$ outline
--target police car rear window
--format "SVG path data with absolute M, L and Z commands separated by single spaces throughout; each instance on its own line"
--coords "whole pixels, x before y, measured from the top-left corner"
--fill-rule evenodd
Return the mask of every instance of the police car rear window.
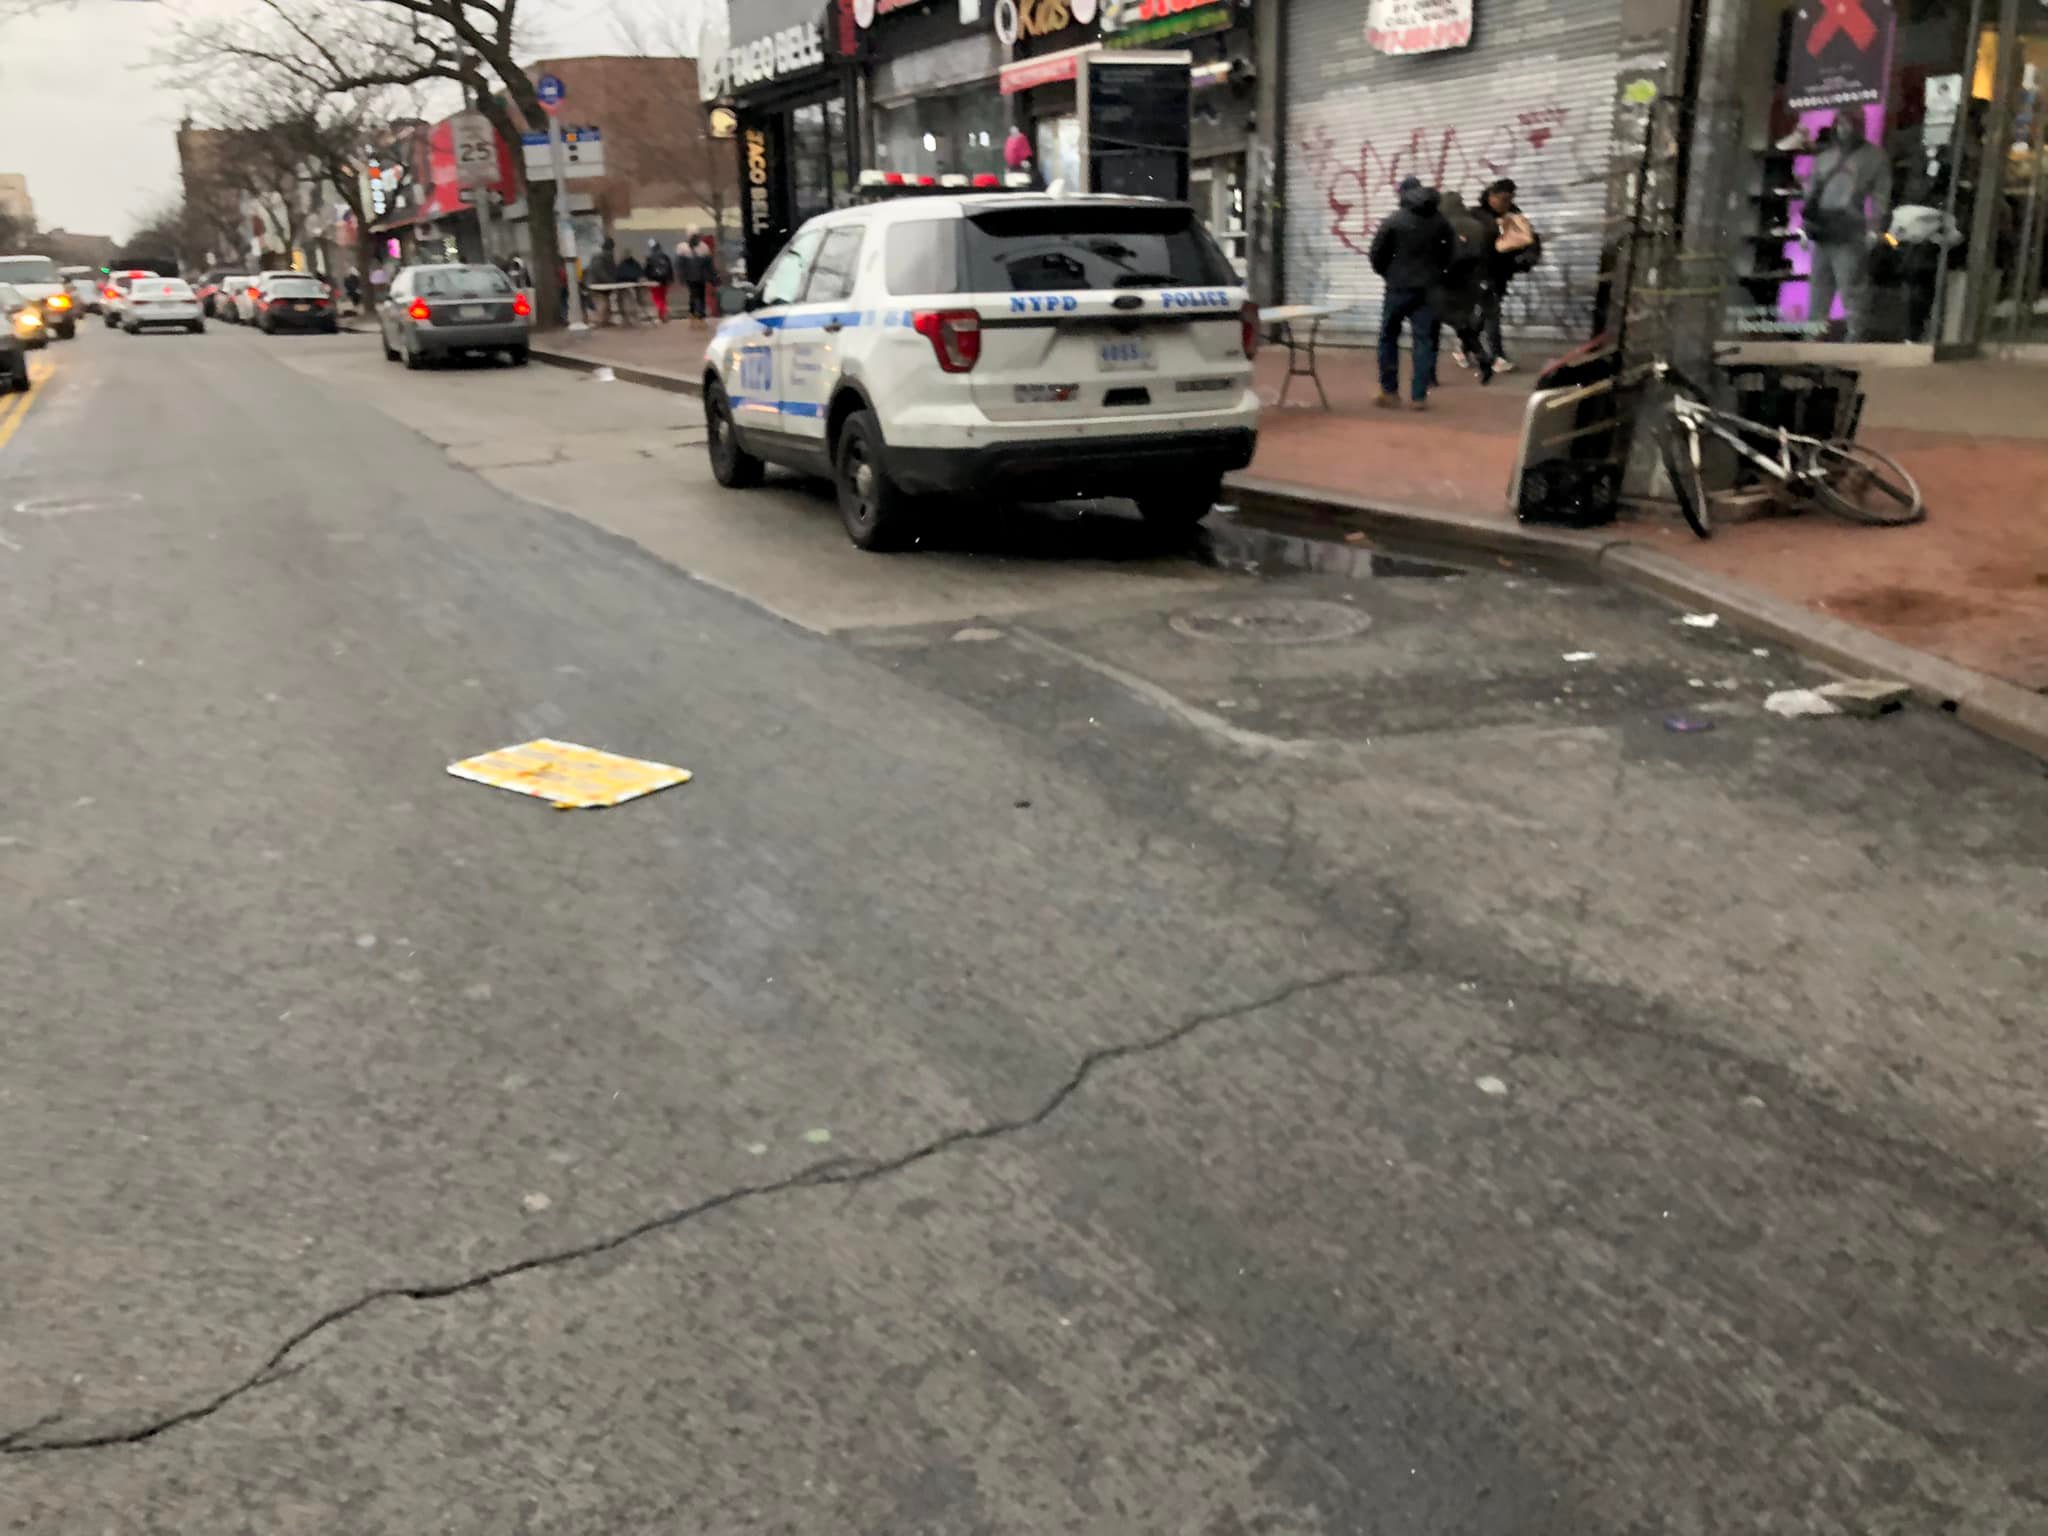
M 893 295 L 950 294 L 958 291 L 960 220 L 954 219 L 923 219 L 888 225 L 884 243 L 884 268 L 887 290 Z
M 1184 207 L 1027 205 L 978 212 L 963 221 L 964 292 L 1235 286 L 1238 277 L 1190 211 Z

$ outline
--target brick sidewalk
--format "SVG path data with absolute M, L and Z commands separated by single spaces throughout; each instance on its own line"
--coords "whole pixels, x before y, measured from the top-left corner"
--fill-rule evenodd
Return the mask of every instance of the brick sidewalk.
M 1930 510 L 1927 522 L 1909 529 L 1866 529 L 1820 514 L 1766 518 L 1719 528 L 1711 541 L 1697 541 L 1672 512 L 1631 514 L 1617 530 L 1623 537 L 1962 665 L 2037 690 L 2048 689 L 2048 415 L 2038 404 L 2048 393 L 2048 371 L 1988 362 L 1865 370 L 1864 440 L 1902 461 L 1921 483 Z M 1484 388 L 1445 358 L 1441 387 L 1424 413 L 1376 409 L 1373 359 L 1361 350 L 1328 348 L 1320 360 L 1330 411 L 1326 413 L 1297 379 L 1286 407 L 1266 410 L 1252 475 L 1277 483 L 1511 523 L 1505 497 L 1518 447 L 1521 416 L 1541 355 L 1527 353 L 1524 368 Z M 665 327 L 601 330 L 570 340 L 557 333 L 545 339 L 549 350 L 635 372 L 647 383 L 695 380 L 710 327 L 679 320 Z M 1285 351 L 1267 347 L 1257 363 L 1260 392 L 1271 407 L 1285 371 Z
M 1628 514 L 1618 530 L 1631 540 L 2029 689 L 2048 689 L 2048 411 L 2048 371 L 1988 363 L 1864 370 L 1867 403 L 1859 437 L 1904 464 L 1921 486 L 1930 511 L 1926 522 L 1904 530 L 1860 528 L 1819 512 L 1719 526 L 1712 541 L 1697 540 L 1673 512 Z M 1510 519 L 1505 502 L 1532 370 L 1513 373 L 1486 389 L 1447 362 L 1440 372 L 1445 384 L 1423 414 L 1377 410 L 1373 362 L 1364 352 L 1326 350 L 1321 363 L 1332 410 L 1268 410 L 1252 473 L 1273 481 Z M 1259 362 L 1261 394 L 1273 401 L 1284 373 L 1284 353 L 1267 352 Z

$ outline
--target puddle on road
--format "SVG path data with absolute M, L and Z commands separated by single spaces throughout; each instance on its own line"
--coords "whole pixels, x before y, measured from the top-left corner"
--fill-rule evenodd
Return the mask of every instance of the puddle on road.
M 1355 543 L 1300 535 L 1240 521 L 1241 514 L 1218 513 L 1202 526 L 1209 561 L 1224 568 L 1257 572 L 1283 570 L 1308 572 L 1350 579 L 1446 579 L 1474 575 L 1478 570 L 1419 555 L 1396 553 L 1363 542 Z

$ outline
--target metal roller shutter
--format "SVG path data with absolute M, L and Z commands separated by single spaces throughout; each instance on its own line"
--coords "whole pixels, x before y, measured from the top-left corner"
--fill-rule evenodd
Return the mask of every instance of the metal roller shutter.
M 1620 0 L 1474 0 L 1474 42 L 1464 50 L 1390 57 L 1367 47 L 1364 0 L 1289 0 L 1286 9 L 1285 281 L 1289 302 L 1339 304 L 1359 311 L 1334 318 L 1325 329 L 1375 330 L 1382 288 L 1366 257 L 1376 225 L 1395 206 L 1398 183 L 1408 173 L 1473 200 L 1486 184 L 1504 175 L 1518 182 L 1518 201 L 1545 239 L 1544 260 L 1510 288 L 1503 320 L 1509 335 L 1580 339 L 1588 335 L 1606 205 L 1608 157 L 1620 30 Z

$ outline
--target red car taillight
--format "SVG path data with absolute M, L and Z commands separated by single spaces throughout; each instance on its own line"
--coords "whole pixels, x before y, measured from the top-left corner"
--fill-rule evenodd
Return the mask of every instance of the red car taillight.
M 523 292 L 516 295 L 513 304 L 513 312 L 516 317 L 531 317 L 531 304 L 527 296 Z
M 1255 357 L 1258 345 L 1260 321 L 1259 310 L 1256 303 L 1248 301 L 1243 306 L 1241 311 L 1242 323 L 1242 346 L 1245 357 L 1250 359 Z
M 951 373 L 967 373 L 975 367 L 981 352 L 981 318 L 974 310 L 914 311 L 913 322 L 914 329 L 929 340 L 942 370 Z
M 416 298 L 410 305 L 407 311 L 408 317 L 416 321 L 428 321 L 431 317 L 431 310 L 424 299 Z
M 103 300 L 118 300 L 120 295 L 117 289 L 110 285 L 102 289 L 102 296 Z

